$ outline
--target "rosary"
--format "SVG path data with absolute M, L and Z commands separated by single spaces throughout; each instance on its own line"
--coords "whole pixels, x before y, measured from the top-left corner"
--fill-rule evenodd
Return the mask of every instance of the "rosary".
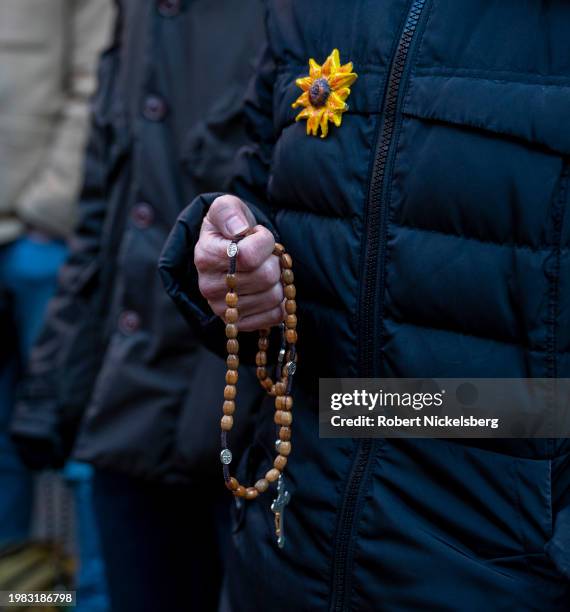
M 228 446 L 228 433 L 232 429 L 236 403 L 239 359 L 238 354 L 239 350 L 237 321 L 239 317 L 236 273 L 239 248 L 238 243 L 245 235 L 230 242 L 227 249 L 229 260 L 229 269 L 225 279 L 227 288 L 225 317 L 227 345 L 227 360 L 226 385 L 224 391 L 223 416 L 221 420 L 221 448 L 220 458 L 223 465 L 223 473 L 226 486 L 236 498 L 251 500 L 268 490 L 270 483 L 277 482 L 277 496 L 270 507 L 275 516 L 275 529 L 278 546 L 283 549 L 285 543 L 284 530 L 284 510 L 290 499 L 290 493 L 286 491 L 282 472 L 285 468 L 291 451 L 291 432 L 293 399 L 291 393 L 297 360 L 296 345 L 297 340 L 296 289 L 293 283 L 292 259 L 281 244 L 276 243 L 273 253 L 279 258 L 281 270 L 281 281 L 284 289 L 286 318 L 281 325 L 281 343 L 275 375 L 276 383 L 269 375 L 267 365 L 267 351 L 269 347 L 269 329 L 259 330 L 258 349 L 256 357 L 257 377 L 261 385 L 269 395 L 275 398 L 275 412 L 274 421 L 276 425 L 278 438 L 275 444 L 277 455 L 271 469 L 252 486 L 247 487 L 239 483 L 236 478 L 231 476 L 229 466 L 232 460 L 232 454 Z

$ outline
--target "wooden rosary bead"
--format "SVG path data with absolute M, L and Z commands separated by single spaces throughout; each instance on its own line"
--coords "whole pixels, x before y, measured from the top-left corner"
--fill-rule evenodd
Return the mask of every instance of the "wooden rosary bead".
M 269 347 L 269 339 L 266 337 L 260 337 L 258 341 L 258 347 L 260 351 L 267 351 Z
M 251 500 L 256 498 L 259 494 L 259 493 L 256 488 L 252 487 L 248 487 L 246 490 L 246 494 L 245 495 L 246 499 Z
M 236 325 L 234 324 L 230 324 L 226 325 L 226 337 L 232 339 L 238 338 L 237 337 L 238 333 L 238 329 Z
M 273 464 L 275 469 L 282 471 L 285 469 L 288 460 L 286 456 L 278 455 L 275 459 Z
M 231 385 L 235 385 L 238 381 L 238 374 L 237 370 L 227 370 L 225 379 L 227 384 Z
M 295 314 L 290 314 L 286 316 L 285 320 L 285 324 L 288 329 L 295 329 L 297 325 L 297 318 Z
M 273 385 L 273 384 L 272 380 L 268 377 L 261 381 L 260 381 L 262 386 L 265 390 L 269 392 L 271 389 Z
M 294 300 L 296 296 L 296 290 L 295 285 L 289 284 L 291 285 L 286 285 L 284 288 L 284 293 L 285 297 L 289 300 Z
M 293 264 L 291 256 L 287 253 L 285 253 L 281 255 L 281 261 L 280 259 L 281 267 L 287 269 L 291 269 Z
M 285 247 L 280 243 L 275 243 L 274 249 L 273 252 L 276 255 L 280 257 L 284 254 L 285 254 Z
M 292 432 L 290 427 L 286 426 L 282 426 L 279 431 L 279 439 L 283 441 L 290 441 Z
M 255 488 L 259 493 L 263 493 L 267 490 L 269 486 L 269 482 L 264 478 L 258 480 L 255 484 Z
M 239 487 L 239 483 L 236 478 L 232 477 L 227 481 L 226 482 L 226 487 L 231 491 L 235 491 Z
M 237 286 L 237 278 L 236 274 L 231 273 L 226 275 L 226 283 L 227 287 L 231 289 L 235 289 Z
M 283 269 L 281 276 L 282 280 L 285 285 L 291 285 L 294 281 L 294 275 L 293 271 L 289 269 L 285 269 L 284 271 Z
M 221 420 L 221 427 L 223 431 L 229 431 L 232 429 L 233 425 L 233 416 L 228 415 L 224 415 Z
M 278 396 L 275 400 L 275 406 L 277 410 L 283 410 L 288 411 L 292 409 L 293 405 L 293 400 L 291 396 Z
M 279 396 L 285 395 L 286 389 L 286 384 L 283 382 L 277 382 L 275 385 L 275 389 L 276 395 L 281 395 Z
M 227 306 L 233 308 L 237 307 L 238 301 L 238 297 L 236 293 L 232 291 L 226 294 L 226 298 L 225 298 Z
M 228 339 L 227 342 L 227 352 L 230 354 L 237 354 L 239 351 L 239 343 L 237 339 Z
M 291 426 L 292 421 L 292 414 L 293 413 L 279 410 L 275 412 L 274 421 L 277 425 Z
M 236 406 L 234 401 L 232 400 L 225 400 L 223 404 L 223 414 L 226 415 L 230 415 L 230 416 L 234 414 Z
M 279 454 L 283 456 L 287 456 L 290 454 L 291 450 L 291 443 L 288 441 L 281 441 L 279 445 L 278 446 L 278 450 Z
M 235 323 L 238 321 L 239 315 L 237 308 L 227 308 L 225 312 L 225 319 L 226 323 L 230 324 L 231 323 Z
M 295 300 L 291 299 L 287 299 L 285 302 L 285 309 L 288 314 L 292 314 L 296 313 L 297 307 Z
M 262 351 L 259 351 L 256 355 L 256 365 L 260 367 L 266 365 L 267 363 L 267 356 L 266 352 Z
M 234 400 L 237 394 L 237 389 L 235 385 L 231 385 L 229 384 L 225 386 L 224 393 L 224 399 L 227 400 Z
M 276 468 L 272 468 L 266 473 L 265 478 L 268 482 L 275 482 L 279 477 L 281 472 L 277 469 Z
M 295 344 L 297 341 L 297 332 L 293 329 L 287 329 L 285 333 L 285 335 L 287 342 L 291 344 Z
M 233 370 L 237 370 L 239 366 L 239 360 L 238 356 L 234 354 L 231 354 L 227 356 L 226 362 L 228 369 Z
M 241 497 L 245 497 L 246 493 L 246 489 L 243 485 L 239 485 L 237 489 L 234 491 L 234 495 L 241 498 Z
M 263 367 L 257 367 L 256 372 L 257 378 L 261 381 L 265 380 L 268 376 L 267 368 Z

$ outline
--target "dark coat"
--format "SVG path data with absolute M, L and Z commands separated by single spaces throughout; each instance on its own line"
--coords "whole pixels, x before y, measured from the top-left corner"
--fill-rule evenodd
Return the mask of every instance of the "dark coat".
M 250 204 L 259 221 L 272 228 L 293 256 L 299 309 L 299 365 L 295 405 L 293 449 L 285 474 L 292 496 L 286 518 L 287 544 L 281 552 L 275 545 L 269 494 L 245 505 L 237 516 L 235 561 L 231 565 L 236 609 L 368 611 L 449 610 L 570 610 L 570 444 L 568 440 L 318 440 L 316 387 L 317 377 L 570 377 L 570 213 L 569 209 L 570 101 L 570 4 L 560 1 L 542 3 L 513 0 L 392 0 L 380 2 L 269 0 L 268 47 L 247 107 L 256 133 L 234 191 Z M 294 81 L 308 73 L 308 58 L 322 62 L 336 46 L 358 74 L 343 124 L 325 139 L 307 136 L 291 105 L 301 92 Z M 223 334 L 198 292 L 195 270 L 188 270 L 201 219 L 214 196 L 205 195 L 182 213 L 164 250 L 161 265 L 166 286 L 190 322 Z M 249 459 L 237 468 L 251 482 L 268 468 L 273 454 L 272 410 L 261 411 Z
M 214 437 L 219 425 L 217 396 L 211 394 L 224 379 L 224 362 L 202 348 L 162 289 L 156 265 L 164 240 L 181 209 L 198 193 L 222 182 L 245 135 L 240 109 L 245 87 L 252 72 L 263 34 L 263 12 L 260 0 L 169 0 L 121 0 L 114 45 L 102 56 L 99 88 L 93 104 L 93 126 L 87 154 L 85 183 L 80 203 L 81 221 L 73 239 L 71 257 L 62 272 L 58 295 L 51 303 L 45 328 L 33 354 L 30 372 L 12 429 L 27 453 L 30 439 L 51 439 L 60 446 L 60 459 L 66 455 L 83 418 L 74 456 L 132 476 L 168 481 L 196 479 L 204 468 L 217 469 L 219 448 Z M 250 394 L 244 395 L 244 412 L 254 401 L 259 387 L 249 384 Z

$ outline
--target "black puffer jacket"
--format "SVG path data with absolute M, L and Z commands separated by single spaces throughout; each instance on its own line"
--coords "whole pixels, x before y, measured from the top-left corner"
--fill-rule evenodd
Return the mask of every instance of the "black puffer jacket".
M 570 377 L 570 161 L 570 56 L 568 52 L 570 5 L 564 1 L 524 2 L 517 0 L 443 0 L 331 1 L 269 0 L 268 49 L 248 104 L 256 138 L 244 156 L 245 167 L 234 191 L 249 204 L 260 222 L 272 227 L 294 258 L 299 312 L 299 385 L 295 396 L 293 446 L 285 477 L 292 497 L 286 512 L 287 545 L 279 551 L 274 540 L 269 494 L 243 506 L 236 518 L 236 559 L 230 572 L 236 609 L 367 611 L 450 610 L 568 610 L 570 606 L 570 443 L 566 440 L 319 440 L 316 390 L 318 377 Z M 323 62 L 335 47 L 358 74 L 342 124 L 324 139 L 308 136 L 291 105 L 301 92 L 294 81 L 308 74 L 309 57 Z M 198 290 L 195 270 L 188 269 L 203 215 L 215 196 L 202 196 L 183 212 L 166 245 L 161 264 L 166 286 L 192 325 L 217 326 Z M 273 414 L 262 410 L 248 460 L 237 467 L 240 480 L 253 481 L 269 468 L 273 454 Z
M 74 455 L 98 466 L 141 477 L 171 481 L 200 476 L 204 467 L 217 466 L 217 443 L 212 438 L 218 426 L 217 402 L 210 391 L 224 379 L 223 362 L 200 346 L 162 289 L 157 269 L 158 256 L 168 232 L 181 209 L 199 192 L 225 181 L 236 150 L 245 137 L 240 110 L 243 93 L 263 36 L 262 6 L 259 0 L 121 0 L 114 46 L 102 57 L 99 89 L 93 105 L 93 126 L 87 157 L 85 185 L 80 204 L 82 220 L 73 240 L 71 257 L 62 272 L 59 293 L 51 304 L 45 329 L 33 353 L 29 377 L 12 427 L 26 452 L 30 439 L 60 441 L 68 448 L 84 415 Z M 244 403 L 253 405 L 259 389 L 252 385 Z

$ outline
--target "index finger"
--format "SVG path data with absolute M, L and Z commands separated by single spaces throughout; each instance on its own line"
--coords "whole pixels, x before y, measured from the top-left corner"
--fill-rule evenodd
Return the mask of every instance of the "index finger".
M 237 269 L 243 271 L 255 271 L 273 252 L 275 242 L 272 233 L 260 224 L 251 229 L 249 234 L 238 242 Z M 231 240 L 223 237 L 212 224 L 205 223 L 203 227 L 203 234 L 200 239 L 201 255 L 208 263 L 209 272 L 217 271 L 224 272 L 228 271 L 229 261 L 227 250 Z

